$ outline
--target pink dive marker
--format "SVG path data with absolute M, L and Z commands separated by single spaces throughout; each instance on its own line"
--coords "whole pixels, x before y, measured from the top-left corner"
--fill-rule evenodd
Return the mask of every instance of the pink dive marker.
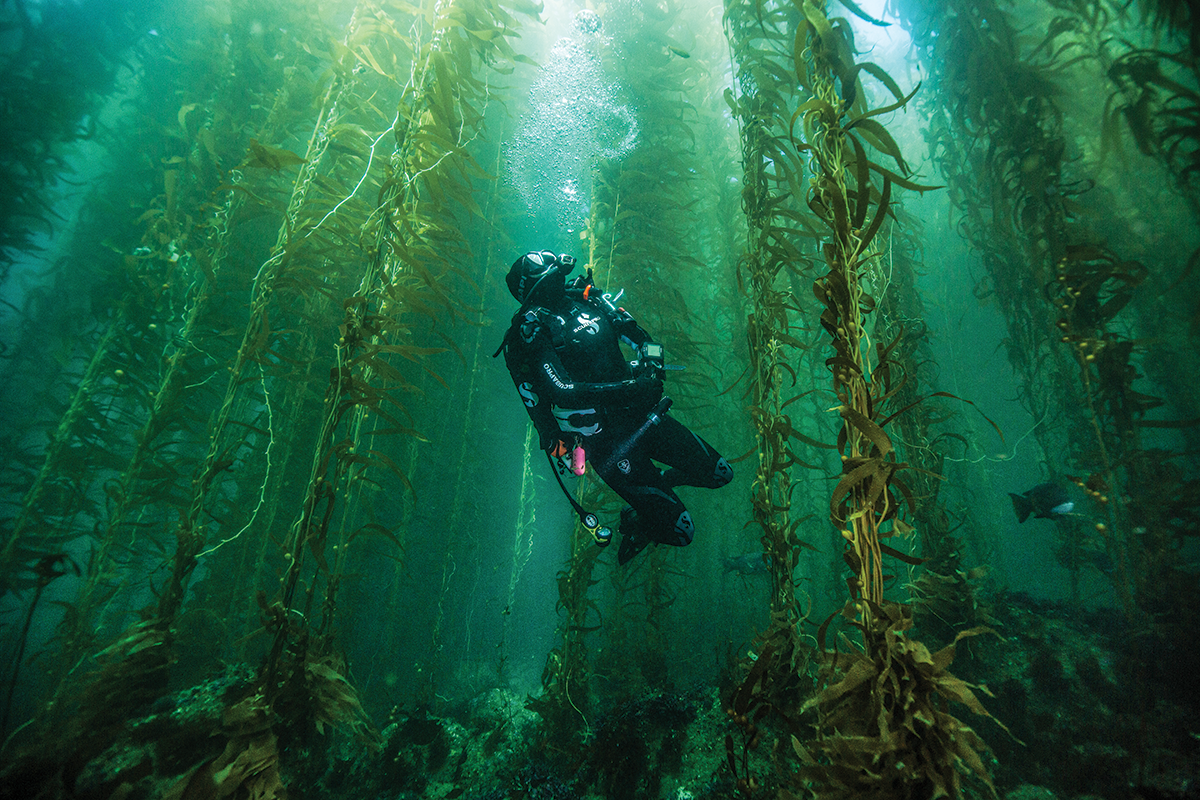
M 571 466 L 573 473 L 577 476 L 582 476 L 585 471 L 585 454 L 584 449 L 580 446 L 576 446 L 573 451 L 572 455 Z

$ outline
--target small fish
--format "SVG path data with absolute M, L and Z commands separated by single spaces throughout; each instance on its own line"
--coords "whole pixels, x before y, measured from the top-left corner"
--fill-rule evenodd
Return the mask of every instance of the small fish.
M 1038 485 L 1020 495 L 1009 493 L 1018 521 L 1022 523 L 1032 514 L 1037 518 L 1052 519 L 1070 513 L 1074 506 L 1065 489 L 1058 484 L 1050 482 Z
M 689 52 L 677 47 L 668 45 L 668 49 L 678 57 L 686 59 L 690 58 L 690 54 Z
M 739 556 L 727 557 L 723 559 L 725 573 L 734 572 L 742 575 L 765 574 L 768 570 L 769 560 L 760 552 L 758 553 L 750 553 Z

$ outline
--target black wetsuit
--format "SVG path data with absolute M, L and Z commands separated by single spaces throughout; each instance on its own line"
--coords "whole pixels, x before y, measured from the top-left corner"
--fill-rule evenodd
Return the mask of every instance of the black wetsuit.
M 513 380 L 539 435 L 541 449 L 550 451 L 560 440 L 572 447 L 579 442 L 598 475 L 633 508 L 637 527 L 653 541 L 680 546 L 690 544 L 695 530 L 691 517 L 672 487 L 682 485 L 715 488 L 729 483 L 733 472 L 723 457 L 705 441 L 669 415 L 647 429 L 626 452 L 617 452 L 646 421 L 648 414 L 662 396 L 661 375 L 634 375 L 619 345 L 621 338 L 637 349 L 651 339 L 628 313 L 593 293 L 587 300 L 577 291 L 569 291 L 553 310 L 537 306 L 517 313 L 505 340 L 505 359 Z M 663 473 L 651 460 L 670 466 Z

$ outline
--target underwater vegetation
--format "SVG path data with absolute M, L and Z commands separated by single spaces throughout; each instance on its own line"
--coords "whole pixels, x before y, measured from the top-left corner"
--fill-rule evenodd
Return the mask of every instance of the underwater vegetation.
M 150 22 L 160 13 L 159 3 L 137 4 L 118 0 L 88 4 L 46 3 L 29 10 L 23 2 L 4 7 L 2 18 L 5 35 L 2 66 L 4 100 L 0 116 L 0 184 L 4 198 L 0 207 L 0 277 L 8 281 L 15 263 L 23 260 L 23 254 L 39 252 L 63 223 L 55 209 L 54 191 L 73 181 L 72 175 L 80 166 L 64 156 L 67 145 L 108 137 L 101 120 L 104 101 L 118 89 L 120 68 L 126 51 L 141 34 L 127 16 L 135 10 Z
M 1200 404 L 1194 391 L 1200 327 L 1200 78 L 1194 5 L 1136 0 L 727 1 L 716 9 L 678 0 L 577 3 L 518 0 L 169 0 L 148 4 L 48 0 L 0 5 L 0 415 L 0 629 L 5 705 L 0 725 L 0 798 L 672 798 L 1195 797 L 1200 778 L 1193 638 L 1200 601 Z M 688 548 L 657 548 L 623 568 L 571 516 L 492 350 L 514 309 L 501 280 L 515 253 L 544 248 L 573 255 L 665 344 L 672 412 L 736 459 L 736 490 L 694 502 L 697 536 Z M 589 472 L 564 489 L 607 522 L 619 519 L 622 502 Z M 1049 485 L 1058 511 L 1016 521 L 1008 497 Z

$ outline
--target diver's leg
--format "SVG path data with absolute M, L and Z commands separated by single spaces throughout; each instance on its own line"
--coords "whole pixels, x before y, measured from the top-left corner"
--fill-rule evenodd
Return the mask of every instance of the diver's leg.
M 664 473 L 664 482 L 669 486 L 683 485 L 710 488 L 718 488 L 730 482 L 733 474 L 730 465 L 711 445 L 676 419 L 667 416 L 657 425 L 650 428 L 644 438 L 647 451 L 651 458 L 672 467 Z
M 599 475 L 616 493 L 630 505 L 633 513 L 622 514 L 622 533 L 628 536 L 644 536 L 659 543 L 681 546 L 689 544 L 695 534 L 690 514 L 683 503 L 665 480 L 663 474 L 652 462 L 646 448 L 636 445 L 628 454 L 611 465 L 598 468 Z

